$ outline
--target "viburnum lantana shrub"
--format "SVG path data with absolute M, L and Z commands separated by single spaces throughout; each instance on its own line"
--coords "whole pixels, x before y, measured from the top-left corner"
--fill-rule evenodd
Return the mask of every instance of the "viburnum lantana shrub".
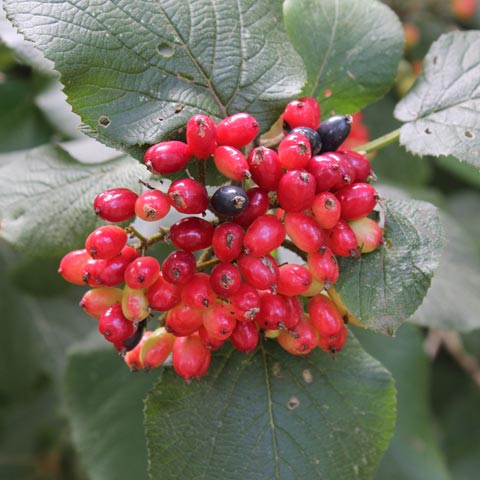
M 40 0 L 5 0 L 8 19 L 55 64 L 72 109 L 82 117 L 84 133 L 127 154 L 104 165 L 79 165 L 61 148 L 38 150 L 37 166 L 28 180 L 40 185 L 45 171 L 51 172 L 53 190 L 63 190 L 65 209 L 51 222 L 42 222 L 41 204 L 25 213 L 9 205 L 2 219 L 2 235 L 25 250 L 32 246 L 32 232 L 42 238 L 39 248 L 63 253 L 58 272 L 69 282 L 88 287 L 79 304 L 98 321 L 98 330 L 126 369 L 162 372 L 145 401 L 145 429 L 151 478 L 373 478 L 392 435 L 395 419 L 395 392 L 391 374 L 362 348 L 354 333 L 362 328 L 390 335 L 418 309 L 427 292 L 442 249 L 443 234 L 435 207 L 423 201 L 388 198 L 378 193 L 368 154 L 396 140 L 417 154 L 451 154 L 478 166 L 478 80 L 480 41 L 479 32 L 454 32 L 440 38 L 432 47 L 417 84 L 397 106 L 395 116 L 404 123 L 400 130 L 352 149 L 346 143 L 353 127 L 363 139 L 360 109 L 382 97 L 393 84 L 403 49 L 403 31 L 395 13 L 377 0 L 272 0 L 180 0 L 175 2 L 136 0 L 46 3 Z M 85 450 L 88 436 L 78 418 L 73 420 L 74 435 Z M 132 389 L 139 375 L 130 375 Z

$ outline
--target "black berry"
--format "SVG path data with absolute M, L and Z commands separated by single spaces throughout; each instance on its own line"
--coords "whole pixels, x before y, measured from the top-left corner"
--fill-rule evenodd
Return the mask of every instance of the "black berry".
M 248 204 L 248 198 L 246 192 L 241 187 L 230 185 L 229 185 L 218 188 L 211 198 L 211 205 L 213 209 L 216 212 L 223 215 L 233 216 L 238 214 L 244 210 Z
M 293 129 L 288 133 L 299 133 L 305 136 L 308 140 L 311 146 L 312 156 L 317 155 L 321 151 L 322 145 L 322 140 L 318 132 L 308 127 L 301 126 Z
M 316 130 L 320 136 L 322 145 L 320 153 L 335 151 L 343 143 L 350 133 L 352 121 L 352 115 L 334 115 L 323 121 Z

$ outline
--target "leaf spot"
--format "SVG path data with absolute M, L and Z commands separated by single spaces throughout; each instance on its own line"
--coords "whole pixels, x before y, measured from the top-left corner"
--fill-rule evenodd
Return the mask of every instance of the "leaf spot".
M 174 55 L 175 51 L 169 44 L 165 43 L 160 43 L 157 47 L 157 49 L 160 54 L 161 55 L 166 58 L 170 58 Z
M 465 131 L 465 137 L 469 138 L 470 139 L 476 138 L 475 137 L 475 136 L 473 132 L 469 130 Z
M 191 83 L 192 82 L 195 80 L 193 76 L 185 72 L 179 72 L 177 75 L 177 77 Z
M 431 134 L 432 132 L 432 130 L 431 129 L 427 127 L 424 131 L 426 134 Z
M 433 64 L 436 65 L 437 63 L 438 58 L 436 55 L 433 59 Z
M 293 410 L 299 407 L 300 406 L 300 402 L 298 398 L 299 397 L 293 396 L 289 399 L 287 406 L 287 407 L 289 410 Z
M 275 362 L 272 367 L 272 375 L 277 378 L 280 378 L 281 376 L 281 367 L 279 362 Z
M 106 128 L 111 124 L 111 120 L 110 120 L 109 116 L 105 115 L 101 115 L 98 120 L 98 125 L 103 127 Z
M 175 109 L 175 114 L 177 114 L 181 113 L 184 108 L 184 105 L 182 104 L 178 104 Z
M 302 375 L 304 380 L 307 384 L 311 384 L 313 381 L 313 376 L 310 370 L 309 369 L 305 369 L 304 371 L 303 369 Z
M 324 97 L 327 98 L 331 97 L 333 93 L 332 90 L 328 89 L 327 88 L 324 92 Z

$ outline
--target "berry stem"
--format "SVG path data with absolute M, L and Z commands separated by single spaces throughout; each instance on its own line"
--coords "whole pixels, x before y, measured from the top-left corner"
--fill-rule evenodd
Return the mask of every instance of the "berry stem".
M 358 147 L 354 148 L 354 150 L 360 153 L 364 154 L 381 149 L 389 145 L 394 142 L 398 141 L 400 136 L 400 129 L 397 129 L 365 144 Z
M 125 231 L 126 233 L 134 236 L 139 239 L 142 244 L 144 244 L 148 243 L 148 239 L 141 234 L 136 228 L 131 225 L 127 227 L 126 226 Z
M 197 262 L 196 266 L 197 270 L 198 271 L 202 270 L 211 266 L 213 266 L 220 262 L 220 260 L 215 257 L 205 261 L 201 262 Z

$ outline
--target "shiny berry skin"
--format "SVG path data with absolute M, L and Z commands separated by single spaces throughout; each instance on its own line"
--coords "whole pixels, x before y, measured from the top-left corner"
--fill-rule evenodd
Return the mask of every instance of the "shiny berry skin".
M 247 283 L 242 283 L 240 287 L 230 298 L 230 309 L 235 318 L 241 322 L 251 322 L 260 310 L 260 295 L 257 289 Z
M 139 359 L 142 366 L 147 370 L 158 367 L 163 364 L 172 351 L 174 342 L 176 337 L 172 334 L 166 331 L 165 327 L 159 327 L 148 336 L 143 343 L 140 350 Z
M 203 311 L 189 306 L 182 303 L 168 311 L 165 321 L 165 329 L 176 336 L 185 336 L 190 335 L 197 331 L 203 322 Z
M 261 329 L 270 330 L 285 329 L 285 322 L 287 321 L 288 309 L 287 305 L 283 296 L 270 293 L 265 293 L 261 295 L 260 310 L 254 319 Z
M 312 97 L 306 97 L 289 102 L 286 106 L 283 113 L 283 120 L 287 123 L 289 128 L 294 129 L 292 128 L 304 126 L 315 130 L 319 126 L 320 118 L 320 107 L 316 99 Z
M 252 286 L 260 290 L 265 290 L 271 288 L 275 288 L 278 280 L 279 272 L 278 266 L 274 258 L 268 254 L 260 256 L 248 255 L 242 252 L 236 261 L 245 280 L 247 282 Z
M 111 222 L 121 222 L 129 219 L 135 216 L 135 206 L 138 195 L 130 189 L 124 188 L 113 188 L 100 193 L 95 199 L 93 204 L 95 213 L 104 220 Z
M 279 266 L 278 293 L 287 296 L 293 296 L 300 295 L 309 288 L 312 282 L 312 276 L 308 269 L 301 265 L 287 263 L 283 265 Z
M 188 145 L 183 142 L 174 140 L 172 141 L 167 141 L 156 144 L 148 148 L 144 156 L 144 162 L 147 167 L 152 173 L 160 175 L 174 173 L 184 169 L 190 160 L 192 155 L 192 153 Z
M 314 325 L 320 335 L 323 336 L 332 337 L 338 335 L 344 327 L 344 322 L 341 315 L 333 301 L 325 295 L 320 294 L 311 298 L 308 303 L 308 310 L 312 324 Z
M 264 255 L 277 248 L 281 245 L 285 238 L 286 234 L 285 228 L 282 222 L 275 216 L 270 214 L 266 214 L 258 217 L 252 222 L 245 233 L 243 243 L 246 251 L 251 254 L 257 256 Z
M 306 355 L 312 351 L 317 346 L 319 338 L 319 335 L 314 326 L 307 316 L 304 316 L 300 322 L 298 323 L 296 327 L 289 331 L 282 331 L 277 339 L 280 345 L 289 353 L 295 355 Z
M 297 132 L 295 133 L 289 133 L 280 143 L 278 147 L 278 155 L 279 161 L 282 167 L 288 170 L 292 170 L 304 168 L 306 166 L 312 155 L 312 150 L 308 139 L 303 132 Z
M 110 287 L 100 287 L 88 290 L 83 296 L 80 302 L 80 305 L 86 313 L 94 318 L 99 319 L 108 308 L 117 303 L 121 303 L 122 297 L 122 289 Z
M 341 212 L 341 204 L 335 195 L 330 192 L 321 192 L 316 195 L 312 204 L 311 209 L 313 216 L 320 227 L 327 230 L 334 227 L 340 218 Z
M 174 181 L 170 186 L 167 193 L 170 204 L 180 213 L 189 214 L 197 214 L 202 213 L 207 209 L 209 201 L 209 197 L 205 186 L 195 180 L 188 178 L 184 178 L 179 180 Z
M 214 228 L 210 222 L 198 217 L 186 217 L 173 224 L 170 229 L 170 239 L 177 248 L 189 251 L 194 251 L 206 248 L 211 245 Z
M 148 300 L 144 290 L 134 289 L 131 288 L 126 284 L 123 289 L 122 300 L 122 312 L 127 319 L 133 322 L 137 323 L 147 318 L 150 313 L 150 308 L 148 304 Z
M 217 297 L 210 283 L 210 276 L 205 273 L 196 273 L 188 283 L 183 288 L 181 292 L 181 298 L 183 303 L 193 308 L 201 310 L 206 310 L 214 305 Z
M 237 148 L 241 148 L 247 145 L 254 140 L 258 133 L 259 127 L 256 119 L 247 113 L 238 113 L 224 119 L 217 124 L 217 140 L 219 145 L 228 145 Z
M 175 339 L 172 351 L 172 364 L 176 373 L 184 378 L 188 382 L 193 379 L 197 379 L 206 373 L 210 364 L 211 354 L 209 349 L 203 345 L 202 341 L 198 335 L 192 335 L 185 337 L 180 337 Z
M 320 282 L 323 282 L 325 290 L 331 285 L 335 284 L 339 276 L 339 268 L 337 260 L 331 249 L 327 247 L 323 247 L 317 252 L 308 253 L 307 260 L 308 268 L 315 279 Z
M 318 224 L 314 218 L 304 213 L 288 212 L 285 216 L 284 223 L 287 234 L 296 246 L 305 252 L 312 252 L 316 251 L 327 242 L 327 234 Z
M 328 245 L 336 256 L 351 257 L 358 258 L 360 254 L 360 250 L 357 246 L 357 240 L 355 234 L 352 229 L 346 221 L 342 219 L 340 219 L 333 229 L 330 230 L 329 234 Z
M 248 206 L 248 198 L 246 192 L 241 187 L 232 185 L 227 185 L 219 188 L 215 191 L 211 198 L 211 206 L 216 213 L 221 215 L 234 216 L 239 214 Z
M 120 343 L 132 336 L 136 330 L 136 326 L 123 315 L 121 304 L 115 304 L 107 309 L 101 317 L 99 318 L 98 329 L 107 341 L 116 344 Z
M 332 354 L 332 357 L 334 357 L 336 353 L 340 351 L 346 342 L 348 334 L 348 330 L 344 324 L 341 330 L 337 335 L 331 336 L 327 336 L 319 335 L 318 346 L 323 350 Z
M 301 321 L 304 315 L 303 304 L 299 296 L 291 296 L 283 295 L 287 308 L 287 316 L 284 323 L 287 330 L 294 329 Z
M 349 222 L 349 224 L 357 239 L 357 244 L 362 253 L 368 253 L 378 248 L 383 242 L 383 231 L 376 221 L 368 217 L 365 217 Z
M 204 346 L 211 351 L 217 350 L 224 344 L 226 340 L 214 338 L 202 324 L 199 328 L 197 332 Z
M 261 188 L 267 191 L 275 191 L 282 176 L 283 172 L 277 153 L 273 150 L 262 146 L 260 146 L 253 149 L 250 153 L 247 159 L 251 176 L 255 183 Z
M 348 221 L 364 217 L 371 213 L 377 202 L 378 196 L 374 187 L 367 183 L 354 183 L 336 192 L 335 194 L 341 205 L 341 218 L 342 218 Z
M 160 264 L 156 258 L 149 256 L 144 256 L 133 260 L 125 270 L 124 278 L 126 283 L 130 288 L 137 289 L 146 289 L 153 285 L 159 277 L 160 271 Z
M 85 280 L 83 277 L 85 264 L 92 259 L 86 249 L 78 249 L 69 252 L 62 258 L 59 265 L 58 272 L 64 279 L 70 283 L 78 285 L 85 285 Z
M 313 156 L 318 154 L 321 150 L 322 144 L 320 136 L 316 130 L 314 129 L 303 126 L 301 126 L 292 129 L 289 133 L 289 135 L 294 134 L 300 134 L 306 137 L 310 145 L 311 149 L 311 155 Z
M 371 167 L 371 164 L 368 158 L 361 154 L 357 152 L 350 150 L 338 150 L 338 153 L 342 154 L 349 162 L 355 170 L 356 174 L 356 182 L 366 182 L 371 179 L 376 179 L 376 176 Z
M 320 155 L 313 156 L 309 161 L 305 169 L 310 172 L 314 177 L 316 181 L 316 193 L 320 193 L 329 190 L 341 180 L 340 160 L 338 155 L 335 153 L 328 153 Z
M 170 204 L 165 193 L 159 190 L 147 190 L 140 194 L 135 203 L 135 214 L 143 220 L 148 222 L 160 220 L 166 216 L 170 209 Z
M 126 232 L 120 227 L 113 225 L 107 225 L 95 229 L 87 238 L 85 244 L 86 249 L 92 258 L 110 259 L 117 255 L 119 255 L 121 251 L 126 244 L 128 236 Z
M 178 285 L 186 285 L 193 277 L 196 270 L 196 261 L 195 257 L 191 252 L 183 250 L 177 250 L 170 253 L 164 260 L 161 266 L 163 277 L 166 281 Z
M 285 173 L 280 180 L 277 192 L 277 196 L 281 207 L 288 212 L 300 212 L 310 208 L 313 202 L 316 190 L 316 182 L 314 176 L 305 170 L 290 170 Z
M 105 286 L 114 286 L 118 284 L 106 283 L 102 277 L 103 272 L 104 272 L 107 260 L 99 259 L 95 260 L 90 258 L 84 265 L 82 271 L 82 276 L 84 283 L 92 287 Z M 121 280 L 117 283 L 121 283 L 124 280 Z M 117 260 L 116 258 L 113 260 Z
M 254 351 L 258 343 L 259 339 L 259 334 L 257 325 L 253 322 L 243 323 L 245 322 L 237 322 L 237 323 L 229 339 L 232 344 L 236 349 L 240 351 L 248 354 Z
M 242 227 L 236 223 L 232 222 L 226 222 L 221 224 L 220 224 L 215 228 L 212 239 L 212 247 L 215 255 L 220 261 L 229 262 L 236 259 L 242 250 L 243 244 L 244 231 Z
M 180 285 L 176 285 L 165 280 L 162 272 L 160 272 L 159 276 L 155 283 L 147 290 L 147 298 L 150 308 L 162 312 L 168 311 L 180 303 L 182 288 Z
M 220 340 L 226 340 L 232 334 L 237 322 L 235 318 L 230 314 L 228 309 L 222 303 L 218 303 L 212 308 L 205 312 L 203 316 L 203 325 L 211 337 Z
M 266 191 L 258 187 L 249 188 L 246 193 L 248 200 L 248 205 L 243 211 L 234 218 L 234 222 L 244 227 L 248 227 L 256 218 L 267 213 L 270 206 L 270 200 Z
M 225 145 L 216 148 L 214 154 L 214 162 L 216 167 L 219 172 L 228 178 L 235 181 L 241 181 L 249 177 L 250 177 L 249 166 L 245 157 L 241 151 L 231 146 Z
M 334 115 L 321 122 L 317 129 L 316 129 L 321 138 L 322 144 L 321 153 L 335 151 L 344 141 L 348 136 L 350 132 L 353 119 L 351 115 Z
M 238 267 L 228 262 L 223 262 L 215 265 L 210 274 L 210 284 L 214 292 L 221 298 L 228 298 L 239 290 L 242 282 L 242 279 L 240 271 Z
M 186 140 L 192 154 L 199 159 L 206 159 L 212 155 L 217 145 L 217 135 L 215 122 L 209 116 L 202 114 L 198 114 L 191 117 L 186 124 Z
M 346 156 L 338 152 L 334 152 L 338 160 L 340 173 L 340 178 L 338 182 L 331 187 L 331 191 L 335 192 L 349 185 L 354 183 L 356 180 L 356 171 L 355 169 Z M 329 154 L 334 156 L 334 153 Z

